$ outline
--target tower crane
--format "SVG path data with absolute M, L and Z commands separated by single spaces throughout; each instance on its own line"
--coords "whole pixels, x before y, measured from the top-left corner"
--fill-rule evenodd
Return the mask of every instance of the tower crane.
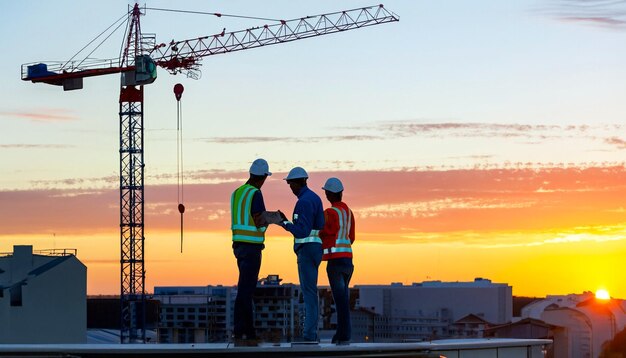
M 121 74 L 121 81 L 119 101 L 119 127 L 120 145 L 119 149 L 120 239 L 120 265 L 121 343 L 145 342 L 145 310 L 144 225 L 144 119 L 143 86 L 154 82 L 157 76 L 156 67 L 162 67 L 172 74 L 186 73 L 188 77 L 196 78 L 201 61 L 204 57 L 283 43 L 375 25 L 399 21 L 399 17 L 386 9 L 382 4 L 366 7 L 287 20 L 278 20 L 274 23 L 228 33 L 224 30 L 218 34 L 179 41 L 157 44 L 155 35 L 141 33 L 140 18 L 149 10 L 172 10 L 142 7 L 137 4 L 125 15 L 127 25 L 122 52 L 119 58 L 102 60 L 88 60 L 51 63 L 29 63 L 21 66 L 21 80 L 62 86 L 64 90 L 83 89 L 83 78 L 112 74 Z M 219 17 L 226 15 L 218 13 L 207 13 Z

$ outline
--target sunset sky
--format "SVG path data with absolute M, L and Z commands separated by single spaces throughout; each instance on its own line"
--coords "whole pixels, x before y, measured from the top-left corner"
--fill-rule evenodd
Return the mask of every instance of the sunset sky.
M 311 188 L 323 197 L 321 186 L 330 175 L 343 179 L 346 199 L 356 215 L 355 271 L 352 284 L 413 283 L 427 280 L 470 281 L 479 276 L 512 285 L 514 295 L 539 296 L 606 289 L 614 297 L 626 298 L 623 271 L 626 249 L 626 8 L 620 1 L 610 6 L 589 6 L 575 0 L 429 0 L 409 1 L 389 0 L 384 6 L 400 16 L 400 22 L 203 59 L 202 77 L 197 81 L 159 69 L 159 79 L 145 88 L 146 236 L 147 290 L 166 285 L 236 284 L 237 270 L 230 246 L 229 203 L 231 192 L 245 181 L 250 163 L 259 156 L 267 159 L 274 174 L 263 188 L 267 208 L 291 213 L 296 199 L 282 179 L 293 165 L 308 169 Z M 32 244 L 34 249 L 75 248 L 88 269 L 88 294 L 119 294 L 119 162 L 118 75 L 85 79 L 83 90 L 66 92 L 57 87 L 20 81 L 20 64 L 66 60 L 126 12 L 129 1 L 61 1 L 0 2 L 0 40 L 4 53 L 0 60 L 0 252 L 11 252 L 13 245 Z M 262 4 L 248 0 L 174 2 L 147 0 L 147 6 L 284 19 L 373 5 L 363 1 L 274 1 Z M 157 12 L 148 10 L 141 29 L 165 42 L 264 25 L 259 21 Z M 279 227 L 269 228 L 260 275 L 279 274 L 288 282 L 298 282 L 291 238 Z M 186 225 L 184 253 L 180 254 L 176 178 L 176 103 L 171 89 L 176 82 L 184 84 L 183 107 Z M 123 33 L 118 32 L 91 57 L 109 58 L 118 56 Z M 320 269 L 320 284 L 327 284 L 324 263 Z

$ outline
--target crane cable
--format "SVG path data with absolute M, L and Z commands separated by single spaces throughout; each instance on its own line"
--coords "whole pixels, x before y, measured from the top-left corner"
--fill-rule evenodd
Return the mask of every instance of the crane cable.
M 64 68 L 78 55 L 95 41 L 117 24 L 117 27 L 96 46 L 76 67 L 80 66 L 88 57 L 92 54 L 123 25 L 128 22 L 128 15 L 131 12 L 129 11 L 114 22 L 108 27 L 99 34 L 82 48 L 68 60 L 67 59 L 66 63 L 61 67 Z M 119 22 L 124 19 L 127 20 L 123 22 Z
M 196 14 L 209 15 L 213 15 L 217 17 L 228 17 L 248 19 L 262 20 L 271 21 L 282 21 L 279 19 L 275 19 L 259 17 L 247 16 L 242 15 L 226 14 L 221 13 L 203 12 L 199 11 L 179 10 L 174 9 L 156 8 L 147 7 L 144 9 L 149 10 L 161 11 L 172 12 L 185 13 Z
M 174 86 L 174 92 L 177 102 L 177 179 L 178 205 L 178 210 L 180 214 L 180 252 L 183 253 L 183 215 L 185 211 L 184 200 L 184 182 L 183 159 L 183 137 L 182 114 L 182 107 L 180 102 L 184 88 L 182 84 L 179 83 Z

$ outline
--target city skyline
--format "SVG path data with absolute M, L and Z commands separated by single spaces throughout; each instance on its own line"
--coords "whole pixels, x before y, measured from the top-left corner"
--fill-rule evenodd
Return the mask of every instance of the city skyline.
M 400 16 L 400 22 L 277 46 L 205 58 L 200 81 L 170 75 L 160 68 L 157 82 L 146 87 L 146 286 L 235 284 L 237 272 L 230 241 L 228 204 L 231 192 L 246 179 L 249 164 L 259 156 L 267 159 L 274 174 L 262 188 L 268 209 L 291 213 L 296 199 L 282 179 L 292 166 L 303 166 L 310 172 L 310 187 L 322 196 L 323 181 L 332 175 L 343 179 L 346 200 L 356 215 L 355 271 L 352 284 L 412 283 L 429 280 L 469 281 L 479 276 L 510 284 L 516 296 L 540 296 L 607 289 L 613 297 L 626 297 L 620 267 L 626 248 L 626 134 L 624 94 L 626 49 L 621 46 L 626 35 L 611 9 L 587 19 L 573 7 L 558 7 L 564 2 L 510 1 L 391 2 L 384 5 Z M 21 82 L 17 67 L 26 62 L 69 59 L 75 51 L 125 12 L 128 1 L 82 3 L 67 0 L 33 4 L 2 3 L 0 31 L 15 34 L 4 41 L 18 52 L 0 59 L 3 101 L 0 105 L 0 155 L 4 169 L 0 184 L 0 251 L 9 253 L 14 245 L 31 244 L 37 249 L 73 247 L 88 268 L 88 294 L 119 294 L 119 246 L 117 76 L 86 79 L 83 90 L 64 93 L 59 87 Z M 209 10 L 204 2 L 190 1 L 175 5 L 188 10 L 286 18 L 373 5 L 357 1 L 292 4 L 283 0 L 262 6 L 248 1 L 215 2 Z M 251 21 L 176 16 L 150 12 L 142 18 L 142 29 L 165 41 L 236 30 L 259 24 Z M 298 282 L 291 238 L 279 227 L 269 228 L 260 277 L 276 273 L 289 282 Z M 176 104 L 171 89 L 176 82 L 184 83 L 185 245 L 180 254 L 176 177 Z M 112 37 L 100 51 L 116 57 L 122 35 Z M 60 7 L 75 21 L 71 24 L 45 15 Z M 166 1 L 147 1 L 149 7 L 172 7 Z M 320 284 L 326 284 L 324 266 L 320 267 Z

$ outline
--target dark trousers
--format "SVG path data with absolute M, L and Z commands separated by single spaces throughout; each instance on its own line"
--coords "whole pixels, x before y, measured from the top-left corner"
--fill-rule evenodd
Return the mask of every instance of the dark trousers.
M 333 342 L 342 341 L 350 341 L 351 337 L 350 302 L 349 301 L 350 297 L 349 286 L 350 280 L 354 270 L 352 258 L 338 258 L 328 260 L 327 269 L 328 278 L 336 308 L 337 320 L 337 331 L 333 338 Z
M 254 306 L 253 297 L 256 287 L 261 264 L 262 252 L 264 245 L 239 242 L 235 242 L 233 245 L 234 254 L 236 258 L 239 271 L 239 276 L 234 311 L 234 334 L 235 338 L 241 338 L 244 334 L 248 338 L 256 338 L 254 326 Z

